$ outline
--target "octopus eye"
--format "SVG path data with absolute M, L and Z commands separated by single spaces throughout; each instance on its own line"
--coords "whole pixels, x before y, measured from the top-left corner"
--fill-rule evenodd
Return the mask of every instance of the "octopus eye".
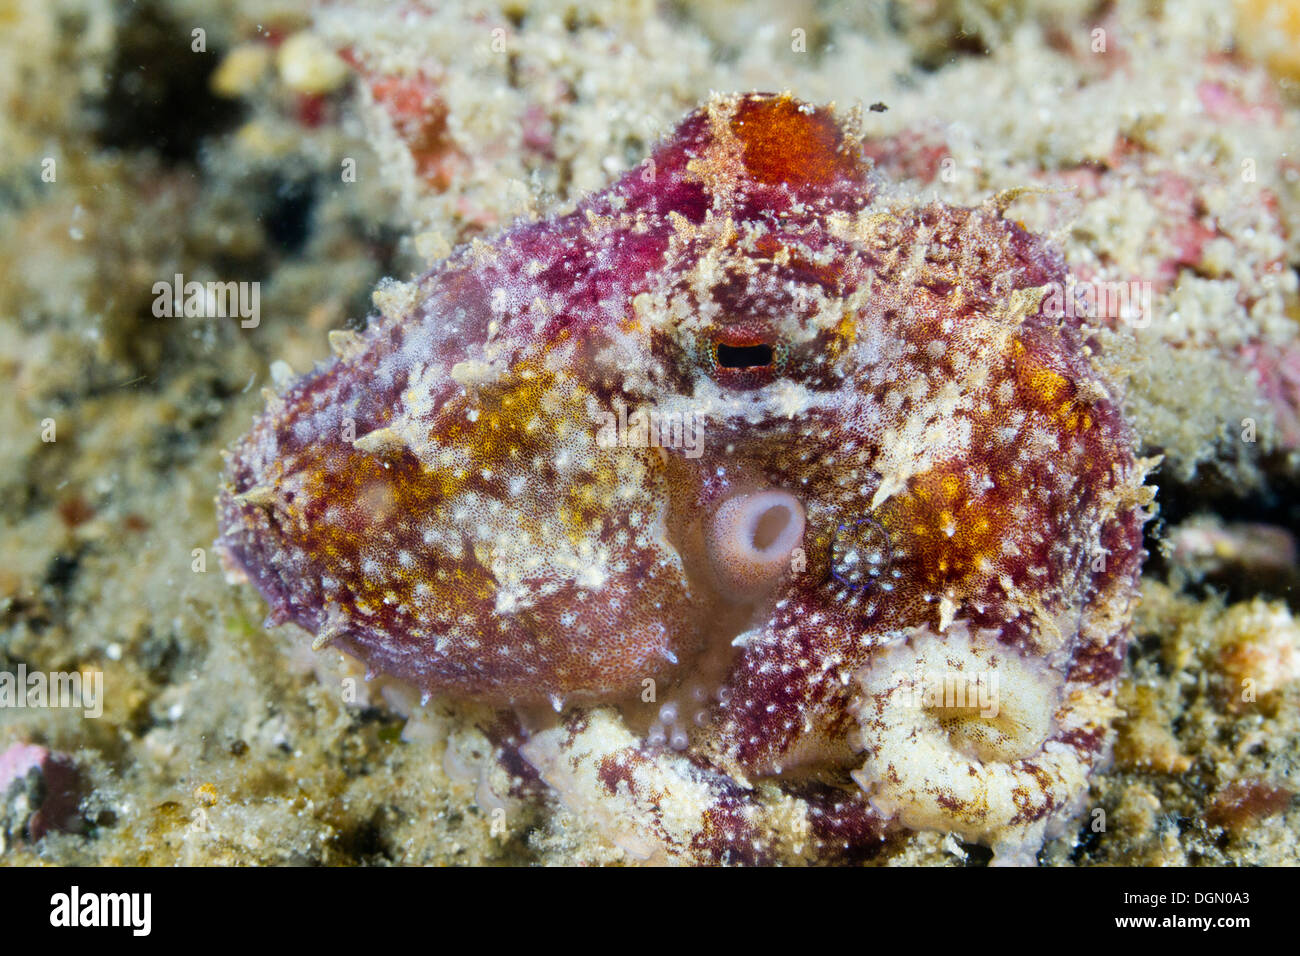
M 719 368 L 738 369 L 770 368 L 774 360 L 774 350 L 772 346 L 764 343 L 738 346 L 718 343 L 715 348 L 716 361 Z
M 716 332 L 701 343 L 706 367 L 718 383 L 738 388 L 754 388 L 762 386 L 785 372 L 789 349 L 780 341 L 776 341 L 764 330 L 742 330 L 734 328 Z
M 757 597 L 774 587 L 790 569 L 792 553 L 802 544 L 805 522 L 805 513 L 802 503 L 786 491 L 768 490 L 756 493 L 737 495 L 723 502 L 706 527 L 706 544 L 714 571 L 727 590 L 742 597 Z

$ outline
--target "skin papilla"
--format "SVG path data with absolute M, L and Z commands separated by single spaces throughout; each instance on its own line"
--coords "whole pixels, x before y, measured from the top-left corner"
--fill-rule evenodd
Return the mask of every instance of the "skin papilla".
M 859 118 L 778 95 L 719 96 L 685 119 L 640 166 L 566 215 L 524 224 L 459 249 L 357 333 L 334 333 L 335 358 L 270 397 L 267 410 L 232 451 L 218 505 L 226 566 L 252 581 L 283 620 L 429 696 L 468 699 L 519 712 L 525 731 L 517 751 L 547 784 L 631 859 L 655 862 L 833 862 L 868 858 L 901 828 L 943 830 L 992 846 L 1001 862 L 1025 862 L 1077 813 L 1091 774 L 1107 755 L 1114 688 L 1126 651 L 1151 490 L 1113 386 L 1095 370 L 1086 330 L 1042 305 L 1067 279 L 1060 254 L 1003 214 L 1015 196 L 998 195 L 976 209 L 887 197 L 864 153 Z

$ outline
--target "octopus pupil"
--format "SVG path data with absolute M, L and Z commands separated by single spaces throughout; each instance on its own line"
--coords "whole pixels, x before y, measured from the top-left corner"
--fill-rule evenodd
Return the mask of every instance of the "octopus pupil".
M 768 344 L 733 346 L 719 343 L 716 348 L 717 365 L 721 368 L 753 368 L 771 366 L 774 353 L 772 346 Z

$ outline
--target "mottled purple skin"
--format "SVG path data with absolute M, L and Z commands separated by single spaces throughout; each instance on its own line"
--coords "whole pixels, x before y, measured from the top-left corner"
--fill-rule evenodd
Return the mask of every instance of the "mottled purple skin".
M 717 795 L 711 813 L 744 817 L 754 800 L 747 782 L 772 777 L 805 804 L 824 858 L 855 858 L 878 846 L 888 826 L 847 783 L 855 752 L 849 682 L 887 644 L 921 627 L 943 630 L 955 615 L 1020 655 L 1047 655 L 1068 680 L 1108 695 L 1123 662 L 1134 586 L 1142 559 L 1141 467 L 1111 387 L 1094 372 L 1077 323 L 1046 316 L 1032 291 L 1066 279 L 1061 256 L 989 204 L 978 209 L 879 202 L 857 131 L 786 96 L 720 97 L 686 119 L 646 162 L 566 216 L 522 225 L 464 249 L 421 279 L 411 308 L 373 319 L 363 338 L 340 342 L 339 356 L 278 395 L 232 455 L 219 502 L 222 552 L 269 600 L 273 621 L 290 621 L 422 691 L 510 705 L 613 702 L 645 733 L 654 723 L 637 697 L 648 677 L 674 693 L 704 681 L 710 692 L 686 751 Z M 712 571 L 706 518 L 728 499 L 762 489 L 788 489 L 807 512 L 799 563 L 743 601 Z M 673 447 L 598 450 L 578 410 L 618 406 L 702 409 L 709 445 L 698 458 Z M 856 590 L 832 573 L 837 532 L 866 515 L 890 536 L 889 580 Z M 688 859 L 762 862 L 762 852 L 704 821 Z M 1091 762 L 1105 751 L 1105 726 L 1085 723 L 1058 740 Z M 566 540 L 592 559 L 546 564 Z M 654 736 L 623 762 L 656 761 Z M 730 361 L 747 348 L 767 361 Z

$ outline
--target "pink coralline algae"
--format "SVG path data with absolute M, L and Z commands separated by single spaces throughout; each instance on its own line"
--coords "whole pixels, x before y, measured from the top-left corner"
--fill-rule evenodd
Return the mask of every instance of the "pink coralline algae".
M 364 334 L 334 333 L 335 358 L 278 393 L 230 457 L 219 504 L 224 561 L 266 596 L 275 622 L 292 621 L 381 674 L 433 696 L 486 702 L 521 715 L 510 751 L 633 861 L 796 863 L 864 860 L 904 830 L 943 830 L 994 848 L 997 862 L 1026 862 L 1081 809 L 1091 772 L 1105 759 L 1152 495 L 1113 387 L 1094 370 L 1085 329 L 1040 307 L 1047 292 L 1067 281 L 1060 255 L 1003 214 L 1009 194 L 973 209 L 884 198 L 862 145 L 861 121 L 779 95 L 719 96 L 688 117 L 642 164 L 565 216 L 524 224 L 463 248 L 417 282 L 407 304 L 373 319 Z
M 0 850 L 9 843 L 20 841 L 37 842 L 51 832 L 78 832 L 83 826 L 78 811 L 83 789 L 81 774 L 73 760 L 66 754 L 54 753 L 39 745 L 14 743 L 0 753 Z

